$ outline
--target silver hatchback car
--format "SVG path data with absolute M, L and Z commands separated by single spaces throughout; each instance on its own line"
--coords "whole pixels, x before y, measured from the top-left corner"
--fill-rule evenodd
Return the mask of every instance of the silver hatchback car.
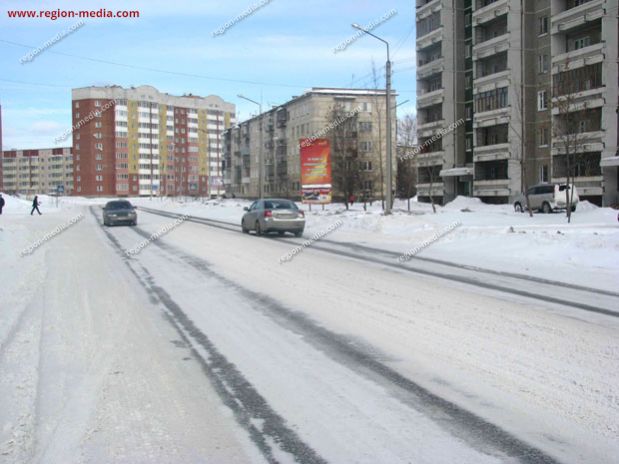
M 282 235 L 289 231 L 298 237 L 302 236 L 305 226 L 305 219 L 304 212 L 298 208 L 293 201 L 285 199 L 264 199 L 255 201 L 250 207 L 244 208 L 245 212 L 242 218 L 241 225 L 243 233 L 248 233 L 252 230 L 256 231 L 256 235 L 262 235 L 271 232 L 277 232 Z

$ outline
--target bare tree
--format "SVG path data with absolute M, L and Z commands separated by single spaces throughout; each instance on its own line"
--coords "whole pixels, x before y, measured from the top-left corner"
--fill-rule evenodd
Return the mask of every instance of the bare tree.
M 417 155 L 415 150 L 416 142 L 416 119 L 413 115 L 409 114 L 398 120 L 398 149 L 396 187 L 399 198 L 407 198 L 407 208 L 410 212 L 410 198 L 415 195 L 416 191 L 417 175 Z
M 356 134 L 358 122 L 358 113 L 346 111 L 342 104 L 337 104 L 331 108 L 328 118 L 328 127 L 333 127 L 329 132 L 329 136 L 332 149 L 332 176 L 334 187 L 334 193 L 337 192 L 343 194 L 343 201 L 347 210 L 349 207 L 349 197 L 353 196 L 360 188 L 362 178 L 359 165 L 358 146 Z
M 553 134 L 556 141 L 554 145 L 564 153 L 565 166 L 555 166 L 559 172 L 554 174 L 565 174 L 567 188 L 565 189 L 566 201 L 566 217 L 570 224 L 572 210 L 574 190 L 574 183 L 578 168 L 587 166 L 587 161 L 583 153 L 583 145 L 585 140 L 580 127 L 582 116 L 576 107 L 576 94 L 590 86 L 595 86 L 595 79 L 600 77 L 596 75 L 594 71 L 590 73 L 587 67 L 576 70 L 569 70 L 569 62 L 565 62 L 562 72 L 558 73 L 554 82 L 553 94 L 555 98 L 554 105 L 557 114 L 553 124 Z M 555 156 L 555 163 L 558 158 L 563 156 Z M 584 75 L 574 75 L 579 72 Z

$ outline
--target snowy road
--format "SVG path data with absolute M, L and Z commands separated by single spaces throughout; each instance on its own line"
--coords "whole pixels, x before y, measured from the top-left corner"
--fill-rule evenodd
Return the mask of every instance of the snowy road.
M 365 463 L 612 462 L 619 453 L 619 319 L 610 316 L 483 289 L 476 291 L 464 284 L 309 249 L 282 266 L 278 260 L 295 245 L 186 222 L 131 257 L 125 253 L 173 220 L 142 212 L 139 227 L 101 228 L 97 207 L 84 220 L 19 263 L 38 290 L 26 295 L 0 335 L 0 385 L 0 462 L 361 462 Z

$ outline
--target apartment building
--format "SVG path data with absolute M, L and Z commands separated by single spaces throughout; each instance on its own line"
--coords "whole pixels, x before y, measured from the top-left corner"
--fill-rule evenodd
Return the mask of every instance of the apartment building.
M 262 154 L 264 196 L 299 198 L 301 189 L 300 140 L 304 138 L 326 138 L 331 140 L 332 169 L 334 178 L 338 178 L 338 168 L 341 155 L 342 138 L 346 139 L 347 158 L 355 162 L 355 189 L 360 197 L 364 194 L 380 199 L 384 189 L 383 175 L 386 164 L 386 92 L 378 90 L 330 88 L 313 88 L 305 93 L 233 127 L 224 133 L 224 182 L 227 194 L 254 199 L 259 196 L 259 161 Z M 394 91 L 392 98 L 392 132 L 395 160 L 395 105 L 396 95 Z M 341 198 L 343 194 L 334 182 L 334 198 Z M 393 161 L 394 180 L 397 164 Z M 338 128 L 337 120 L 346 121 Z
M 68 147 L 58 148 L 23 150 L 8 150 L 2 152 L 1 164 L 2 190 L 8 193 L 27 195 L 55 193 L 59 185 L 67 195 L 73 191 L 73 162 L 72 149 Z
M 222 152 L 223 131 L 235 123 L 235 106 L 216 96 L 201 97 L 193 95 L 173 96 L 149 86 L 125 88 L 118 86 L 75 88 L 72 93 L 73 145 L 75 159 L 74 180 L 76 195 L 97 196 L 213 196 L 223 193 Z
M 565 182 L 568 162 L 574 167 L 575 182 L 582 197 L 598 204 L 613 204 L 619 202 L 617 184 L 618 35 L 617 30 L 617 0 L 417 0 L 417 73 L 418 143 L 422 147 L 418 159 L 418 191 L 421 198 L 431 195 L 444 203 L 459 195 L 473 195 L 489 203 L 509 203 L 526 186 L 539 182 Z

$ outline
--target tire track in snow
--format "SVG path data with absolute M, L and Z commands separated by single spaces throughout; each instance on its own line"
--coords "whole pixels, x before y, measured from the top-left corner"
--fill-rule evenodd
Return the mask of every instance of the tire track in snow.
M 320 456 L 307 444 L 301 440 L 297 433 L 286 425 L 286 421 L 274 411 L 260 394 L 243 376 L 233 363 L 226 359 L 204 333 L 200 331 L 182 309 L 163 288 L 157 285 L 148 270 L 140 265 L 140 271 L 136 270 L 132 264 L 139 261 L 126 255 L 121 244 L 111 232 L 103 228 L 103 231 L 134 275 L 149 294 L 155 297 L 163 305 L 166 317 L 188 346 L 225 405 L 233 411 L 237 421 L 248 433 L 251 439 L 269 463 L 279 463 L 278 456 L 284 453 L 291 455 L 295 461 L 304 464 L 324 464 L 328 462 Z M 150 234 L 131 228 L 143 237 L 150 237 Z M 99 219 L 91 206 L 90 210 L 101 227 Z M 274 452 L 273 447 L 280 449 Z
M 322 239 L 323 244 L 314 242 L 312 248 L 320 251 L 345 257 L 390 267 L 394 269 L 425 275 L 457 282 L 503 293 L 510 293 L 518 296 L 574 308 L 613 317 L 619 318 L 619 312 L 615 309 L 610 309 L 570 300 L 563 295 L 558 297 L 522 289 L 502 283 L 495 284 L 475 277 L 469 277 L 440 270 L 425 269 L 393 262 L 400 254 L 386 250 L 348 243 Z M 619 293 L 602 290 L 556 281 L 512 273 L 497 271 L 430 258 L 415 256 L 414 259 L 442 266 L 460 269 L 480 274 L 496 275 L 501 277 L 534 283 L 583 292 L 584 294 L 601 295 L 613 298 L 619 303 Z M 240 226 L 224 221 L 189 216 L 188 221 L 208 226 L 235 232 L 240 232 Z M 144 211 L 151 214 L 172 218 L 177 218 L 181 215 L 143 207 Z M 272 240 L 298 245 L 303 242 L 287 238 L 273 236 Z M 389 261 L 369 256 L 359 255 L 359 250 L 387 257 Z M 325 244 L 340 247 L 339 249 L 324 246 Z M 353 251 L 347 251 L 340 248 L 347 248 Z
M 465 409 L 438 396 L 389 367 L 381 363 L 374 354 L 360 348 L 349 339 L 316 324 L 304 315 L 287 308 L 269 296 L 250 290 L 212 271 L 208 262 L 195 256 L 187 254 L 182 250 L 160 239 L 151 243 L 159 248 L 204 274 L 219 281 L 251 301 L 278 322 L 304 335 L 306 340 L 347 367 L 376 380 L 382 380 L 381 384 L 388 386 L 396 396 L 402 398 L 403 402 L 422 412 L 474 448 L 480 449 L 489 454 L 507 455 L 518 462 L 536 464 L 554 464 L 559 462 L 555 458 L 515 437 L 508 432 Z M 143 238 L 149 238 L 151 234 L 139 228 L 133 227 L 130 229 Z M 121 253 L 123 249 L 117 240 L 106 231 Z

